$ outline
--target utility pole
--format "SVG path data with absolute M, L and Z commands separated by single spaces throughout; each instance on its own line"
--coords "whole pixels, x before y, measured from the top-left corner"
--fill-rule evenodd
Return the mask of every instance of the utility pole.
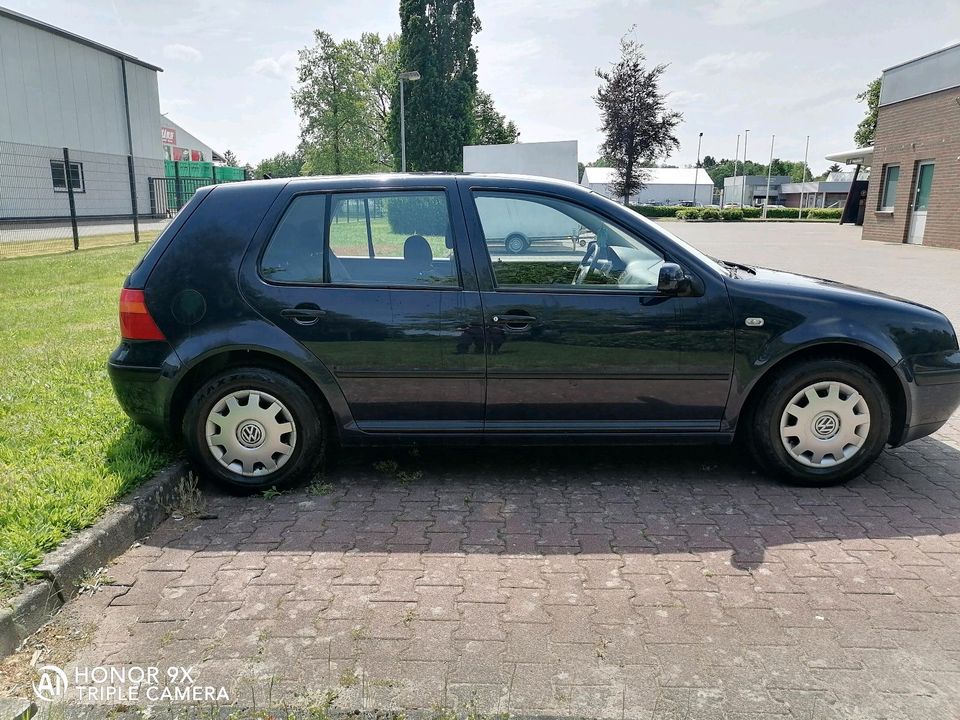
M 763 219 L 767 219 L 767 210 L 769 202 L 771 182 L 772 164 L 774 148 L 775 135 L 771 135 L 771 142 L 770 157 L 768 165 L 768 171 L 766 189 L 763 212 Z
M 747 160 L 747 137 L 750 130 L 748 129 L 744 131 L 744 145 L 743 168 L 743 182 L 741 188 L 741 192 L 740 207 L 742 208 L 744 204 L 744 196 L 746 184 L 747 170 L 746 164 Z
M 703 132 L 699 132 L 698 143 L 697 159 L 695 167 L 695 177 L 693 197 L 693 207 L 697 206 L 698 175 L 700 166 L 700 155 Z
M 806 144 L 802 172 L 802 176 L 800 200 L 800 204 L 798 214 L 798 219 L 802 219 L 802 212 L 804 200 L 804 185 L 806 181 L 806 175 L 809 144 L 810 137 L 809 134 L 806 138 Z
M 737 166 L 739 155 L 740 136 L 741 135 L 737 134 L 736 148 L 735 153 L 734 169 L 733 182 L 731 185 L 732 190 L 735 187 L 737 175 Z M 721 197 L 721 206 L 727 205 L 727 201 L 726 197 Z

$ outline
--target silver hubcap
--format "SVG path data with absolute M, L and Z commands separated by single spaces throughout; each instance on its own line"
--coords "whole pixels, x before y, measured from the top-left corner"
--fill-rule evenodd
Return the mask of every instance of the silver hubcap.
M 870 425 L 870 412 L 866 401 L 854 388 L 839 381 L 823 381 L 812 384 L 799 392 L 790 400 L 783 412 L 780 423 L 780 432 L 782 443 L 792 458 L 804 465 L 817 468 L 835 466 L 852 458 L 861 448 L 868 436 Z
M 296 445 L 296 426 L 288 409 L 274 397 L 264 392 L 253 390 L 239 390 L 226 395 L 215 404 L 207 417 L 205 433 L 210 452 L 219 463 L 231 471 L 244 476 L 262 476 L 274 472 L 284 465 L 290 457 Z

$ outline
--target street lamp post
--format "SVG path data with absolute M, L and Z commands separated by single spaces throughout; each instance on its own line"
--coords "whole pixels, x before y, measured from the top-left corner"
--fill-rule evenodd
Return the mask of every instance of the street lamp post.
M 744 137 L 743 174 L 743 181 L 741 187 L 741 192 L 740 207 L 743 208 L 747 173 L 747 136 L 750 130 L 746 129 L 744 132 Z
M 695 208 L 697 204 L 698 174 L 700 166 L 700 155 L 703 132 L 700 132 L 698 138 L 698 144 L 697 159 L 695 167 L 695 177 L 693 197 L 693 205 Z
M 415 81 L 421 78 L 419 71 L 407 71 L 398 74 L 400 89 L 400 123 L 401 145 L 401 171 L 406 173 L 405 131 L 405 111 L 404 88 L 404 81 Z

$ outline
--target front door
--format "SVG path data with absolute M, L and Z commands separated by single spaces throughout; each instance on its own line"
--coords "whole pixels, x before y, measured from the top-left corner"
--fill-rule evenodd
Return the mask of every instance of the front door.
M 913 190 L 912 205 L 907 241 L 911 244 L 922 244 L 927 216 L 927 209 L 930 197 L 934 172 L 934 162 L 920 162 L 918 167 L 915 186 Z
M 358 428 L 368 432 L 480 432 L 483 420 L 484 358 L 464 336 L 483 334 L 478 291 L 464 286 L 458 241 L 465 243 L 458 196 L 443 188 L 298 193 L 290 199 L 261 256 L 256 274 L 244 282 L 247 299 L 267 318 L 315 354 L 336 379 Z
M 582 205 L 553 196 L 461 188 L 479 274 L 486 334 L 487 390 L 485 431 L 489 433 L 530 432 L 682 432 L 718 429 L 728 389 L 732 348 L 727 348 L 720 373 L 691 373 L 683 358 L 684 306 L 689 303 L 692 318 L 700 317 L 700 299 L 658 294 L 658 272 L 666 257 L 659 249 Z M 728 308 L 724 295 L 719 309 Z M 510 243 L 520 236 L 523 243 Z

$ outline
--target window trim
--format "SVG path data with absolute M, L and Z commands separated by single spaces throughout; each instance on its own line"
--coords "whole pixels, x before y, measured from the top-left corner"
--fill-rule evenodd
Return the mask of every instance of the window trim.
M 563 196 L 544 192 L 500 187 L 471 186 L 467 188 L 481 235 L 476 241 L 482 246 L 492 286 L 487 292 L 522 293 L 549 293 L 580 294 L 594 296 L 601 294 L 641 296 L 642 297 L 673 297 L 673 295 L 661 293 L 655 287 L 648 290 L 637 288 L 622 288 L 611 285 L 595 285 L 591 287 L 568 285 L 498 285 L 493 263 L 482 227 L 482 222 L 475 200 L 475 193 L 480 192 L 533 196 L 551 199 L 575 206 L 598 217 L 626 234 L 639 240 L 661 255 L 664 262 L 678 262 L 675 258 L 663 247 L 646 236 L 626 227 L 621 223 L 600 210 Z M 679 263 L 687 274 L 700 278 L 698 274 L 690 270 L 686 263 Z
M 71 180 L 70 175 L 65 166 L 64 160 L 50 158 L 51 179 L 54 193 L 70 193 L 69 187 Z M 69 164 L 71 168 L 76 167 L 78 171 L 79 184 L 79 188 L 73 187 L 73 194 L 86 193 L 83 165 L 82 161 L 75 161 L 71 160 Z M 55 164 L 64 167 L 64 173 L 65 185 L 61 188 L 57 187 L 55 178 L 53 176 Z
M 329 276 L 329 246 L 333 201 L 333 195 L 382 194 L 398 194 L 408 192 L 440 192 L 446 201 L 449 226 L 456 245 L 457 241 L 450 192 L 447 187 L 439 186 L 400 186 L 379 188 L 348 188 L 308 190 L 292 194 L 271 228 L 257 256 L 256 263 L 256 272 L 259 279 L 268 285 L 300 287 L 389 290 L 425 290 L 464 291 L 462 271 L 458 253 L 454 252 L 453 257 L 457 283 L 448 285 L 438 284 L 431 285 L 386 283 L 351 283 L 326 281 Z M 299 198 L 321 194 L 325 198 L 324 211 L 324 227 L 322 235 L 321 250 L 323 257 L 323 282 L 286 281 L 266 278 L 262 272 L 262 260 L 276 232 L 293 203 Z
M 879 212 L 890 213 L 894 212 L 896 204 L 896 197 L 899 186 L 902 169 L 900 163 L 884 164 L 881 179 L 877 210 Z M 884 204 L 887 192 L 888 174 L 891 168 L 896 168 L 898 173 L 896 181 L 897 185 L 893 192 L 892 204 L 888 205 Z

